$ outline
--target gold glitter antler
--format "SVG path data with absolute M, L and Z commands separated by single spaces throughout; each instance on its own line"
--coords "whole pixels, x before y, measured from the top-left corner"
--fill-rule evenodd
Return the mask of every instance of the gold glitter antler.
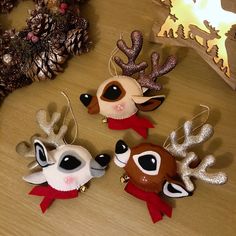
M 180 144 L 177 137 L 177 131 L 173 131 L 170 136 L 170 144 L 166 148 L 173 156 L 177 157 L 181 157 L 182 159 L 181 161 L 177 161 L 178 168 L 178 172 L 184 183 L 188 191 L 194 191 L 194 186 L 191 177 L 194 177 L 208 183 L 215 184 L 223 184 L 227 181 L 227 177 L 225 173 L 221 172 L 215 173 L 207 173 L 207 168 L 211 166 L 215 163 L 215 158 L 211 155 L 206 156 L 200 163 L 197 167 L 193 168 L 190 167 L 190 164 L 200 159 L 197 156 L 194 152 L 188 152 L 188 149 L 192 148 L 198 144 L 203 143 L 211 137 L 213 133 L 213 128 L 210 124 L 206 124 L 202 126 L 198 134 L 194 135 L 192 134 L 193 130 L 193 123 L 194 122 L 190 121 L 185 122 L 183 127 L 184 131 L 184 141 Z
M 26 157 L 34 157 L 35 155 L 34 147 L 33 144 L 35 139 L 38 138 L 36 135 L 30 138 L 30 143 L 29 143 L 25 141 L 21 142 L 16 146 L 16 150 L 19 155 Z
M 186 157 L 181 161 L 177 161 L 178 168 L 178 172 L 186 187 L 186 190 L 191 192 L 194 191 L 194 185 L 190 178 L 193 177 L 200 179 L 205 182 L 212 184 L 223 184 L 227 181 L 227 177 L 225 173 L 221 172 L 215 173 L 208 173 L 206 172 L 208 167 L 212 166 L 215 162 L 215 157 L 211 155 L 206 156 L 196 168 L 190 168 L 190 164 L 198 160 L 198 159 L 197 155 L 193 152 L 189 152 Z
M 59 130 L 58 133 L 55 133 L 55 124 L 60 120 L 61 114 L 62 113 L 56 112 L 53 113 L 50 121 L 47 121 L 46 116 L 47 118 L 47 112 L 44 110 L 39 110 L 36 115 L 36 118 L 38 123 L 40 127 L 47 135 L 47 137 L 45 138 L 40 138 L 41 141 L 47 144 L 50 144 L 55 146 L 56 147 L 66 144 L 65 143 L 63 139 L 67 131 L 67 125 L 62 125 Z
M 36 136 L 37 135 L 32 136 L 29 143 L 25 141 L 21 142 L 16 146 L 16 150 L 19 155 L 26 157 L 35 157 L 34 146 L 33 144 L 35 139 L 39 139 L 46 144 L 49 144 L 54 146 L 57 147 L 61 145 L 64 145 L 65 143 L 63 139 L 65 134 L 67 130 L 67 126 L 66 125 L 62 125 L 57 133 L 54 132 L 56 123 L 60 120 L 61 114 L 62 113 L 54 112 L 49 122 L 46 118 L 47 114 L 46 110 L 39 110 L 36 115 L 36 120 L 40 127 L 47 135 L 46 137 Z M 30 167 L 32 164 L 31 162 Z

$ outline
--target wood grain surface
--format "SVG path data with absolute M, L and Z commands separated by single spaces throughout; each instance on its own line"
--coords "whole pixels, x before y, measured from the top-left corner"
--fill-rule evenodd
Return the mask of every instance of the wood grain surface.
M 157 45 L 149 42 L 149 36 L 153 22 L 158 14 L 154 4 L 148 0 L 111 0 L 107 1 L 89 0 L 81 9 L 81 14 L 90 21 L 90 34 L 94 47 L 88 54 L 72 58 L 68 63 L 65 71 L 54 80 L 34 84 L 30 86 L 16 91 L 5 99 L 0 109 L 0 235 L 33 236 L 54 235 L 58 236 L 87 235 L 136 235 L 159 235 L 163 236 L 188 235 L 235 235 L 236 227 L 236 166 L 235 162 L 236 128 L 236 94 L 199 55 L 190 49 Z M 227 173 L 229 178 L 227 184 L 220 186 L 211 185 L 196 181 L 196 190 L 193 196 L 188 198 L 169 200 L 174 207 L 172 219 L 164 217 L 163 221 L 155 224 L 152 223 L 145 203 L 132 197 L 123 191 L 124 185 L 120 183 L 119 179 L 123 171 L 112 162 L 104 178 L 93 179 L 87 192 L 81 193 L 78 198 L 64 201 L 57 199 L 44 216 L 39 209 L 40 197 L 26 195 L 33 187 L 23 181 L 21 177 L 28 173 L 27 165 L 31 160 L 20 156 L 15 152 L 15 147 L 21 140 L 28 140 L 32 134 L 41 132 L 35 121 L 35 112 L 42 108 L 60 112 L 66 106 L 66 101 L 60 94 L 61 90 L 65 91 L 71 99 L 73 108 L 79 125 L 79 132 L 76 143 L 81 144 L 88 148 L 94 156 L 99 153 L 106 151 L 112 155 L 116 141 L 121 138 L 132 146 L 143 141 L 139 136 L 132 131 L 111 131 L 103 124 L 101 115 L 90 116 L 79 100 L 79 95 L 87 91 L 94 92 L 100 83 L 109 77 L 107 64 L 108 60 L 117 40 L 123 31 L 124 38 L 128 40 L 130 32 L 135 29 L 140 29 L 144 35 L 144 48 L 141 55 L 141 59 L 148 59 L 152 51 L 157 50 L 165 57 L 170 53 L 175 53 L 178 57 L 179 62 L 175 70 L 166 76 L 160 79 L 164 86 L 162 93 L 167 95 L 165 103 L 157 110 L 143 115 L 149 117 L 156 124 L 155 129 L 150 130 L 147 141 L 161 145 L 172 130 L 201 110 L 198 104 L 207 104 L 211 109 L 209 121 L 215 128 L 215 133 L 212 139 L 197 149 L 200 158 L 210 153 L 214 154 L 216 158 L 216 164 L 211 171 L 217 171 L 221 170 Z M 24 1 L 7 17 L 0 17 L 6 25 L 23 26 L 27 8 L 33 6 L 32 1 Z M 71 140 L 73 136 L 73 129 L 66 139 Z

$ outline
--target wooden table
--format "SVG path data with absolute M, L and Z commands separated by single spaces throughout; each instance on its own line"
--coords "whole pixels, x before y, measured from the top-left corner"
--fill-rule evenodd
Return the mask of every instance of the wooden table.
M 236 197 L 235 136 L 236 108 L 235 93 L 193 50 L 184 48 L 169 48 L 148 42 L 151 26 L 158 13 L 151 1 L 147 0 L 113 0 L 105 1 L 92 0 L 82 6 L 81 13 L 91 22 L 90 35 L 95 47 L 88 54 L 72 58 L 64 72 L 57 76 L 56 80 L 39 83 L 35 83 L 28 87 L 16 91 L 6 98 L 0 109 L 0 184 L 1 188 L 0 201 L 0 235 L 35 235 L 123 235 L 168 235 L 235 235 L 236 227 L 236 210 L 235 201 Z M 49 210 L 43 215 L 39 208 L 41 198 L 27 195 L 32 187 L 23 181 L 21 177 L 28 173 L 27 164 L 33 160 L 21 157 L 15 152 L 15 147 L 21 140 L 28 140 L 33 133 L 41 132 L 35 121 L 35 112 L 42 108 L 60 112 L 67 102 L 60 94 L 61 90 L 65 91 L 71 99 L 73 108 L 79 125 L 79 134 L 76 142 L 88 147 L 94 155 L 106 150 L 112 155 L 116 141 L 122 137 L 131 145 L 144 141 L 132 131 L 111 131 L 102 123 L 100 115 L 90 116 L 79 101 L 80 94 L 89 91 L 94 92 L 101 82 L 109 77 L 107 64 L 111 53 L 121 32 L 123 32 L 124 38 L 128 40 L 130 32 L 136 28 L 143 32 L 145 41 L 142 56 L 146 60 L 152 51 L 156 50 L 161 52 L 172 51 L 178 52 L 179 63 L 175 70 L 160 80 L 164 85 L 163 93 L 167 95 L 165 103 L 157 110 L 144 115 L 148 116 L 156 123 L 156 127 L 149 132 L 148 141 L 158 144 L 162 144 L 168 134 L 175 128 L 201 110 L 198 104 L 207 104 L 211 109 L 209 121 L 215 128 L 215 134 L 211 140 L 196 150 L 201 158 L 210 153 L 214 154 L 217 160 L 211 171 L 225 171 L 229 178 L 227 184 L 220 186 L 209 185 L 196 180 L 197 189 L 192 197 L 170 200 L 174 208 L 172 219 L 166 218 L 155 225 L 151 221 L 145 203 L 134 198 L 123 191 L 124 185 L 120 183 L 119 179 L 123 171 L 111 162 L 109 169 L 103 178 L 93 179 L 87 192 L 80 194 L 79 198 L 64 201 L 56 200 Z M 33 2 L 27 1 L 16 8 L 10 16 L 13 24 L 18 27 L 23 25 L 27 6 L 33 7 Z M 7 25 L 10 19 L 4 19 Z M 73 137 L 69 134 L 68 139 Z

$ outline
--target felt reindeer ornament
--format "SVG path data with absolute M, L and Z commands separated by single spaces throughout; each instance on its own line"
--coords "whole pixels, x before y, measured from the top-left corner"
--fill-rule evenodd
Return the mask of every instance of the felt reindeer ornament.
M 150 73 L 145 73 L 145 69 L 149 66 L 145 61 L 136 64 L 136 60 L 142 48 L 143 38 L 140 31 L 132 31 L 131 36 L 132 44 L 130 49 L 122 39 L 117 41 L 117 47 L 128 57 L 128 62 L 126 63 L 119 57 L 115 56 L 114 60 L 118 66 L 122 69 L 122 75 L 116 75 L 104 81 L 98 88 L 95 96 L 88 94 L 82 94 L 80 97 L 81 102 L 87 107 L 89 114 L 95 114 L 99 113 L 107 118 L 108 126 L 111 129 L 117 130 L 132 129 L 145 138 L 147 137 L 147 130 L 154 127 L 152 123 L 147 119 L 136 116 L 139 110 L 144 112 L 151 111 L 159 107 L 163 102 L 166 96 L 162 95 L 157 95 L 149 97 L 143 94 L 149 89 L 157 91 L 161 91 L 161 84 L 156 82 L 156 79 L 172 70 L 176 65 L 176 58 L 173 56 L 169 56 L 161 66 L 159 62 L 160 57 L 157 52 L 153 52 L 151 56 L 152 68 Z M 135 74 L 138 74 L 137 78 L 134 77 Z
M 85 184 L 95 177 L 99 177 L 103 176 L 110 159 L 109 155 L 105 154 L 99 154 L 94 159 L 88 150 L 82 146 L 66 144 L 63 138 L 67 131 L 67 125 L 62 125 L 57 133 L 55 131 L 56 125 L 60 119 L 61 114 L 57 112 L 53 113 L 50 121 L 47 121 L 46 117 L 47 115 L 45 110 L 41 110 L 37 112 L 36 119 L 41 129 L 47 134 L 47 138 L 39 137 L 31 137 L 31 144 L 27 144 L 24 142 L 18 144 L 16 148 L 17 152 L 25 156 L 30 157 L 35 156 L 37 163 L 42 169 L 27 176 L 23 177 L 26 182 L 39 185 L 33 188 L 29 194 L 44 197 L 40 205 L 42 212 L 45 212 L 55 199 L 68 199 L 77 197 L 80 191 L 85 191 Z M 36 163 L 35 162 L 30 166 L 34 168 Z M 48 185 L 40 185 L 45 183 Z
M 179 144 L 176 131 L 173 131 L 170 136 L 170 144 L 165 147 L 150 143 L 142 143 L 132 148 L 129 147 L 124 141 L 120 140 L 116 143 L 114 162 L 118 166 L 124 168 L 125 173 L 121 178 L 121 182 L 128 182 L 124 190 L 139 199 L 146 201 L 148 209 L 154 223 L 162 219 L 162 217 L 165 213 L 170 218 L 172 214 L 172 208 L 160 198 L 158 194 L 162 192 L 165 195 L 169 197 L 185 197 L 193 194 L 194 188 L 192 177 L 194 177 L 208 183 L 215 184 L 224 184 L 227 180 L 226 174 L 221 172 L 217 173 L 208 173 L 207 168 L 215 163 L 215 156 L 209 155 L 200 160 L 195 152 L 191 152 L 188 150 L 210 138 L 213 133 L 213 127 L 208 124 L 203 125 L 197 134 L 193 134 L 193 125 L 192 121 L 185 122 L 183 127 L 184 133 L 184 141 Z M 197 160 L 199 164 L 193 168 L 192 164 L 196 163 Z

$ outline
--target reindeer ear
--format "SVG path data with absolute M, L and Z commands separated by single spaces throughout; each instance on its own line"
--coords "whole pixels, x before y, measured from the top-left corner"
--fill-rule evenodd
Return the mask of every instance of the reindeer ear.
M 191 193 L 190 193 L 183 188 L 182 186 L 175 183 L 169 183 L 171 182 L 166 181 L 163 187 L 163 192 L 166 196 L 174 198 L 178 198 L 185 197 L 191 195 Z
M 36 172 L 31 174 L 27 176 L 24 176 L 23 179 L 24 180 L 29 183 L 34 184 L 41 184 L 47 182 L 45 177 L 42 171 L 38 171 L 40 172 Z
M 47 151 L 45 147 L 41 141 L 37 140 L 35 140 L 34 143 L 36 159 L 38 163 L 41 167 L 45 167 L 51 164 L 53 164 L 49 162 Z
M 157 95 L 159 96 L 146 97 L 136 96 L 132 96 L 132 98 L 135 103 L 137 108 L 142 111 L 150 111 L 154 110 L 160 106 L 163 102 L 165 100 L 165 96 L 163 95 Z

